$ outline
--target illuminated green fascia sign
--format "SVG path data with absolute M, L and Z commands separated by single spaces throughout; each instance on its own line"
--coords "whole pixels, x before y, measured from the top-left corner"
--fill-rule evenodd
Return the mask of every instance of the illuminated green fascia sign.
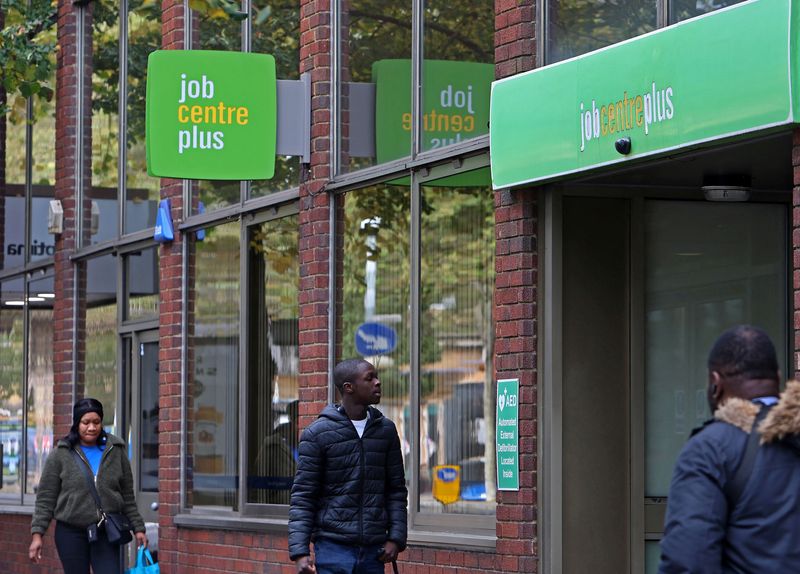
M 276 75 L 274 58 L 270 55 L 234 52 L 164 50 L 152 53 L 148 59 L 146 113 L 146 145 L 148 173 L 153 176 L 192 179 L 233 180 L 270 179 L 274 173 L 276 138 Z
M 495 189 L 546 181 L 585 170 L 654 155 L 794 123 L 798 109 L 797 82 L 800 35 L 797 3 L 790 0 L 754 0 L 654 32 L 592 53 L 493 83 L 491 96 L 490 133 L 492 182 Z M 632 144 L 630 155 L 624 156 L 615 149 L 615 140 L 630 136 Z
M 494 65 L 472 62 L 426 60 L 423 64 L 423 89 L 422 146 L 424 150 L 437 149 L 488 133 L 490 85 L 494 77 Z M 382 163 L 409 156 L 411 152 L 412 115 L 411 110 L 411 60 L 383 60 L 373 63 L 372 79 L 376 86 L 375 131 L 377 162 Z M 459 186 L 464 185 L 489 185 L 489 171 L 483 169 L 438 180 L 435 185 Z M 391 183 L 408 185 L 408 177 Z

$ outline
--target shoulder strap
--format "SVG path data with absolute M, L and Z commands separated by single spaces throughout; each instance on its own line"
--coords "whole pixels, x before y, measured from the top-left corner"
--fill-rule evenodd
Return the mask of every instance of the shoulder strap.
M 83 469 L 89 490 L 100 514 L 103 515 L 104 513 L 100 499 L 95 485 L 93 476 L 91 475 L 91 471 L 87 464 L 81 457 L 75 448 L 71 448 L 72 453 L 79 467 Z
M 734 506 L 741 496 L 751 476 L 759 446 L 760 438 L 760 434 L 757 429 L 762 420 L 765 418 L 772 406 L 763 404 L 753 423 L 742 458 L 733 479 L 726 485 L 725 490 L 730 509 Z

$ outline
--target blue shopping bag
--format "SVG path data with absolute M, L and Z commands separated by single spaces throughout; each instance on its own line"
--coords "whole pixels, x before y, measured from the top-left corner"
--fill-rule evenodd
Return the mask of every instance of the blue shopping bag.
M 149 550 L 143 546 L 138 549 L 135 567 L 127 569 L 125 574 L 160 574 L 160 569 L 159 564 L 155 563 Z

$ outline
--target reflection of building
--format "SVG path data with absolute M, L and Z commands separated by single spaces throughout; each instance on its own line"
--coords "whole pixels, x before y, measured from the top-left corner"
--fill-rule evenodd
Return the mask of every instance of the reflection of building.
M 704 417 L 704 356 L 716 333 L 736 321 L 761 324 L 779 342 L 784 371 L 794 373 L 795 337 L 790 273 L 796 273 L 798 164 L 797 89 L 797 42 L 784 21 L 799 19 L 797 2 L 756 0 L 696 18 L 729 2 L 631 2 L 625 19 L 618 18 L 619 3 L 445 1 L 305 3 L 280 7 L 258 0 L 241 3 L 255 12 L 243 23 L 184 13 L 186 2 L 58 1 L 59 24 L 36 40 L 59 42 L 55 101 L 11 99 L 13 111 L 0 125 L 0 420 L 4 450 L 0 529 L 11 564 L 23 564 L 33 497 L 45 455 L 68 426 L 72 396 L 93 395 L 105 402 L 108 429 L 129 439 L 139 505 L 160 540 L 164 571 L 181 571 L 209 561 L 221 570 L 278 570 L 286 567 L 286 515 L 298 433 L 335 394 L 327 377 L 336 359 L 357 354 L 357 328 L 371 321 L 394 333 L 372 351 L 384 388 L 381 407 L 400 429 L 410 498 L 410 548 L 402 557 L 402 572 L 644 573 L 654 572 L 670 466 L 688 431 Z M 275 55 L 282 87 L 311 124 L 278 116 L 298 153 L 279 153 L 271 181 L 182 181 L 149 177 L 144 166 L 145 55 L 157 48 L 247 50 Z M 519 465 L 511 490 L 496 490 L 497 380 L 519 380 L 518 415 L 505 458 Z M 176 239 L 164 245 L 152 241 L 156 204 L 169 197 Z M 458 469 L 459 490 L 446 505 L 432 496 L 435 467 Z M 692 95 L 734 81 L 741 84 L 724 97 L 692 109 Z M 783 118 L 720 132 L 714 125 L 784 110 Z M 644 87 L 664 94 L 644 135 Z M 62 202 L 64 231 L 47 233 L 49 200 Z M 748 202 L 707 202 L 703 189 L 730 198 L 749 190 Z M 491 78 L 506 103 L 490 110 L 486 96 Z M 616 139 L 631 136 L 630 154 L 617 152 Z M 491 188 L 505 168 L 520 177 Z M 745 86 L 763 90 L 763 101 L 749 101 Z M 644 44 L 663 40 L 670 49 L 652 50 Z M 0 14 L 5 25 L 20 14 Z

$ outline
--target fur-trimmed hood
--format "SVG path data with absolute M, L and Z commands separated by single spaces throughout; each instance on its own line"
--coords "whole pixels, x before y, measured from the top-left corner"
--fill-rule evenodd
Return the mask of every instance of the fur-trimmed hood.
M 761 444 L 784 441 L 800 451 L 800 381 L 788 381 L 785 391 L 781 394 L 779 403 L 774 406 L 759 426 L 758 430 L 761 435 Z M 715 419 L 731 424 L 749 434 L 752 428 L 753 423 L 760 409 L 759 405 L 744 399 L 733 398 L 726 401 L 724 405 L 720 406 L 714 414 Z

